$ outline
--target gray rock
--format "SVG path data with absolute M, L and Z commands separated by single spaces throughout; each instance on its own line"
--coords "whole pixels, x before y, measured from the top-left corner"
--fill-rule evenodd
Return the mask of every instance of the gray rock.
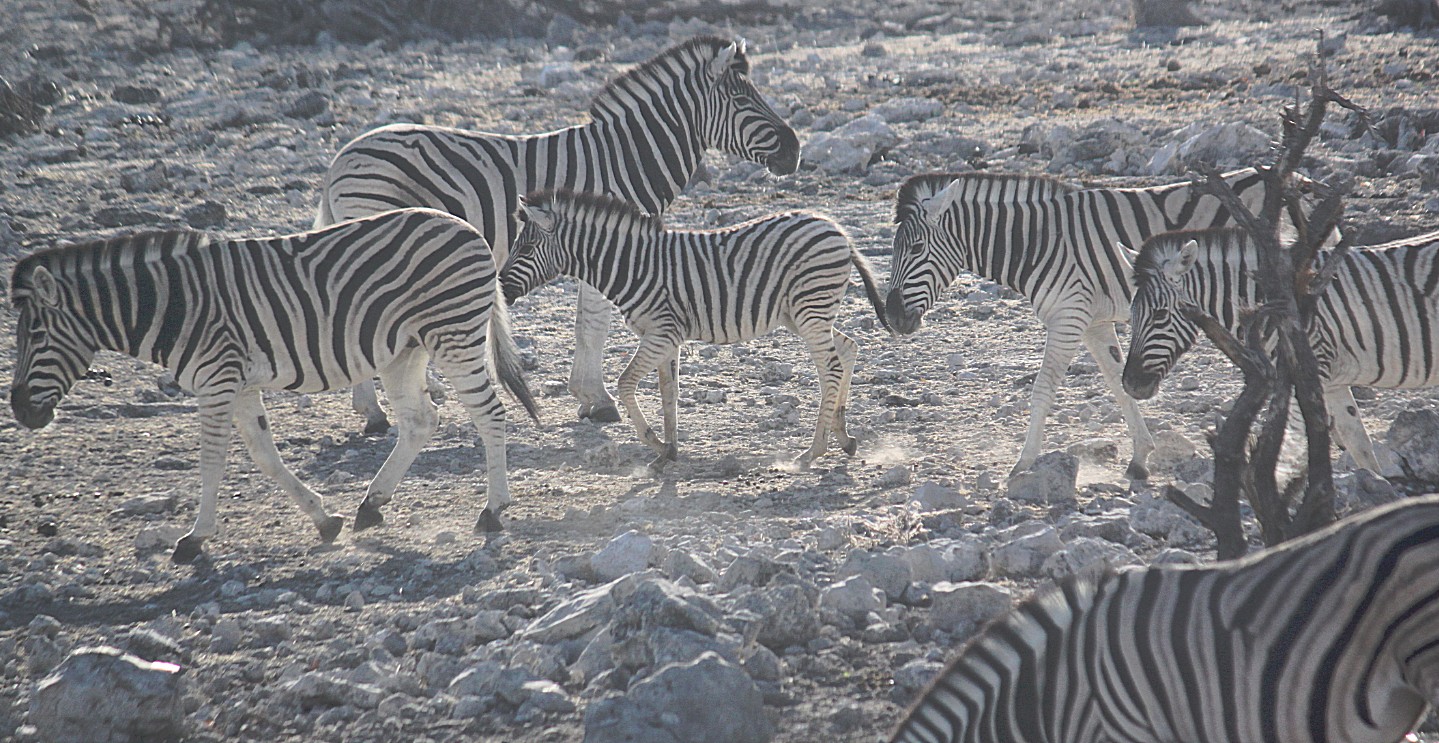
M 178 500 L 175 492 L 160 494 L 149 494 L 137 496 L 127 499 L 109 513 L 110 517 L 127 517 L 143 515 L 152 515 L 173 512 Z
M 929 621 L 931 627 L 945 631 L 957 637 L 966 637 L 971 635 L 986 623 L 1010 610 L 1013 604 L 1013 595 L 1009 589 L 996 584 L 981 582 L 940 582 L 931 587 L 932 602 Z
M 991 550 L 991 568 L 994 575 L 1006 577 L 1034 577 L 1038 575 L 1049 556 L 1062 549 L 1064 545 L 1057 532 L 1051 527 L 1046 526 L 1036 532 L 1015 538 Z
M 819 627 L 818 611 L 815 603 L 800 585 L 786 584 L 757 590 L 740 597 L 734 603 L 735 613 L 752 618 L 753 624 L 746 626 L 746 636 L 753 636 L 756 641 L 773 649 L 782 650 L 787 647 L 805 644 L 815 636 Z
M 1394 485 L 1387 480 L 1364 469 L 1358 469 L 1353 471 L 1337 474 L 1333 477 L 1336 494 L 1336 509 L 1341 513 L 1354 513 L 1397 500 L 1402 496 Z
M 227 219 L 227 211 L 223 204 L 208 199 L 199 203 L 186 207 L 181 214 L 182 219 L 191 227 L 197 229 L 207 229 L 224 225 Z
M 912 482 L 913 474 L 912 470 L 907 466 L 903 465 L 894 465 L 884 472 L 879 478 L 877 484 L 881 488 L 895 488 L 910 484 Z
M 874 106 L 871 112 L 881 117 L 884 121 L 896 124 L 923 121 L 941 116 L 944 111 L 944 104 L 940 101 L 928 98 L 914 97 L 902 97 L 887 100 Z
M 301 94 L 285 108 L 284 113 L 288 117 L 300 119 L 310 119 L 320 115 L 330 109 L 330 100 L 328 96 L 318 91 L 310 90 Z
M 820 594 L 820 606 L 856 620 L 862 620 L 868 613 L 882 610 L 886 605 L 885 594 L 882 590 L 875 588 L 864 575 L 851 575 L 823 589 Z
M 1140 563 L 1140 559 L 1125 546 L 1107 540 L 1088 537 L 1079 537 L 1066 543 L 1064 548 L 1048 557 L 1043 566 L 1044 573 L 1057 581 L 1073 575 Z
M 1171 546 L 1206 544 L 1213 537 L 1208 531 L 1180 508 L 1162 497 L 1150 495 L 1137 496 L 1131 511 L 1130 520 L 1132 528 L 1136 531 L 1149 536 L 1167 540 Z
M 596 575 L 600 580 L 609 581 L 643 570 L 649 566 L 655 554 L 655 545 L 649 537 L 632 530 L 623 533 L 615 537 L 591 558 L 591 565 Z
M 1078 471 L 1078 461 L 1075 456 L 1066 452 L 1055 451 L 1041 455 L 1030 469 L 1015 474 L 1008 480 L 1008 493 L 1010 498 L 1026 503 L 1062 503 L 1074 500 Z
M 152 663 L 112 647 L 87 647 L 76 650 L 38 684 L 30 699 L 28 719 L 47 743 L 94 743 L 98 741 L 121 743 L 177 740 L 185 733 L 183 697 L 185 690 L 182 668 L 170 663 Z
M 906 549 L 904 555 L 911 568 L 911 580 L 932 583 L 947 581 L 956 582 L 982 579 L 989 571 L 988 553 L 978 544 L 967 540 L 941 539 L 925 544 L 919 544 Z
M 1132 529 L 1129 514 L 1119 508 L 1095 515 L 1067 514 L 1059 522 L 1059 534 L 1066 541 L 1086 537 L 1102 539 L 1119 544 L 1131 546 L 1143 538 Z
M 944 664 L 923 658 L 917 658 L 907 662 L 894 672 L 894 679 L 896 690 L 901 692 L 907 697 L 926 687 L 930 683 L 944 670 Z
M 744 671 L 713 653 L 706 653 L 691 663 L 671 665 L 634 684 L 624 696 L 604 698 L 590 705 L 585 716 L 585 743 L 688 743 L 696 741 L 724 741 L 728 743 L 768 743 L 774 736 L 773 726 L 766 714 L 761 693 Z
M 1198 123 L 1184 127 L 1170 136 L 1172 141 L 1159 148 L 1142 168 L 1147 175 L 1181 175 L 1199 164 L 1210 164 L 1221 170 L 1228 170 L 1253 164 L 1269 153 L 1272 143 L 1268 134 L 1245 123 L 1236 121 L 1214 126 Z
M 1194 443 L 1181 433 L 1174 431 L 1160 431 L 1155 436 L 1155 448 L 1147 461 L 1151 471 L 1170 472 L 1182 463 L 1192 459 L 1197 455 L 1198 450 Z
M 899 137 L 880 115 L 868 114 L 830 131 L 814 133 L 803 147 L 803 160 L 823 170 L 834 173 L 863 174 L 877 155 L 889 150 L 899 142 Z
M 1119 455 L 1118 443 L 1112 439 L 1092 438 L 1071 444 L 1067 449 L 1068 453 L 1080 460 L 1086 462 L 1101 464 L 1111 463 L 1117 460 Z
M 728 593 L 742 586 L 762 586 L 768 584 L 773 577 L 782 573 L 793 572 L 792 566 L 758 555 L 751 554 L 737 556 L 722 574 L 718 586 L 721 592 Z
M 1071 137 L 1061 140 L 1057 136 L 1048 144 L 1054 153 L 1047 170 L 1057 173 L 1072 166 L 1091 172 L 1117 174 L 1134 174 L 1149 161 L 1147 136 L 1133 124 L 1115 119 L 1101 119 L 1087 125 Z
M 903 554 L 887 553 L 873 553 L 862 550 L 852 550 L 837 572 L 838 576 L 863 575 L 873 586 L 882 590 L 890 601 L 898 600 L 913 579 L 910 564 Z
M 374 685 L 354 682 L 323 671 L 311 671 L 303 674 L 282 688 L 304 708 L 346 706 L 362 709 L 375 709 L 384 696 L 386 691 Z
M 1406 468 L 1413 477 L 1432 483 L 1439 482 L 1439 411 L 1426 409 L 1401 411 L 1396 417 L 1387 434 L 1388 445 L 1403 461 Z
M 678 549 L 670 549 L 661 564 L 662 571 L 673 580 L 686 576 L 698 584 L 706 584 L 718 582 L 719 577 L 715 570 L 703 560 L 687 551 Z
M 574 598 L 561 603 L 542 616 L 534 620 L 517 634 L 517 638 L 543 643 L 549 643 L 580 636 L 608 622 L 616 607 L 616 601 L 612 594 L 614 582 L 581 593 Z
M 915 490 L 909 501 L 917 503 L 923 511 L 949 510 L 963 508 L 969 505 L 968 499 L 957 491 L 934 482 L 923 482 Z

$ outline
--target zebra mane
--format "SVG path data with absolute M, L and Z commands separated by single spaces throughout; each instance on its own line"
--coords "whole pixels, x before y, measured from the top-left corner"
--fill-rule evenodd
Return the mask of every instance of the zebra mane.
M 563 189 L 535 191 L 525 196 L 525 204 L 533 206 L 551 206 L 555 209 L 571 215 L 592 218 L 617 217 L 621 223 L 637 225 L 655 232 L 663 231 L 664 225 L 662 215 L 650 215 L 632 202 L 607 195 L 588 192 L 579 192 Z
M 737 42 L 715 36 L 704 35 L 691 38 L 670 47 L 644 62 L 612 79 L 591 99 L 589 113 L 592 118 L 596 118 L 618 105 L 619 92 L 642 86 L 645 80 L 658 76 L 671 76 L 670 67 L 674 59 L 700 60 L 706 62 L 713 58 L 720 50 Z M 731 63 L 743 74 L 749 74 L 750 68 L 742 41 Z
M 1217 246 L 1222 252 L 1229 253 L 1244 250 L 1248 245 L 1248 235 L 1245 230 L 1234 227 L 1223 227 L 1165 232 L 1152 236 L 1145 240 L 1135 260 L 1134 275 L 1136 283 L 1145 278 L 1158 276 L 1161 271 L 1159 263 L 1163 257 L 1174 254 L 1189 240 L 1197 240 L 1203 247 Z
M 897 196 L 895 223 L 902 222 L 921 200 L 934 195 L 956 180 L 962 180 L 973 183 L 1002 184 L 1013 184 L 1012 188 L 1002 191 L 1012 196 L 1005 201 L 1012 202 L 1023 200 L 1046 200 L 1081 190 L 1081 186 L 1047 175 L 979 172 L 959 173 L 926 173 L 909 177 L 901 186 Z

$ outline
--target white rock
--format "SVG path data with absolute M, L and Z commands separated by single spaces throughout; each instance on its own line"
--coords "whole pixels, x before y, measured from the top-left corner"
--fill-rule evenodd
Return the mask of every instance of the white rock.
M 860 619 L 870 612 L 882 610 L 886 604 L 884 591 L 874 587 L 864 575 L 854 575 L 843 579 L 823 589 L 820 594 L 820 607 L 831 609 L 853 619 Z
M 649 537 L 632 530 L 614 537 L 607 545 L 591 557 L 591 565 L 597 577 L 605 581 L 611 581 L 626 575 L 646 569 L 654 557 L 655 545 Z
M 1010 610 L 1013 603 L 1013 594 L 1009 589 L 997 584 L 981 582 L 965 582 L 953 583 L 945 581 L 931 586 L 932 601 L 929 622 L 932 627 L 946 631 L 957 637 L 968 637 L 986 623 Z
M 1064 545 L 1058 534 L 1053 528 L 1046 526 L 1039 531 L 1016 538 L 993 549 L 991 553 L 991 569 L 995 575 L 1007 577 L 1033 577 L 1038 575 L 1045 561 L 1054 553 L 1062 549 Z
M 910 500 L 919 504 L 920 508 L 925 511 L 947 510 L 963 508 L 969 505 L 968 499 L 955 490 L 931 481 L 927 481 L 918 486 Z
M 1078 462 L 1074 455 L 1064 452 L 1055 451 L 1041 455 L 1030 469 L 1015 474 L 1008 480 L 1008 494 L 1011 499 L 1029 503 L 1062 503 L 1074 500 L 1078 469 Z
M 603 698 L 591 704 L 585 713 L 585 743 L 675 743 L 679 741 L 723 741 L 727 743 L 767 743 L 775 736 L 759 690 L 743 670 L 714 653 L 706 653 L 690 663 L 669 665 L 633 684 L 624 696 Z
M 176 739 L 184 733 L 185 710 L 182 702 L 185 686 L 180 667 L 170 663 L 153 663 L 110 647 L 88 647 L 76 650 L 38 684 L 30 698 L 28 721 L 48 743 L 92 743 L 96 741 L 143 741 Z
M 1141 562 L 1137 555 L 1124 546 L 1110 541 L 1088 537 L 1080 537 L 1066 543 L 1064 548 L 1053 554 L 1044 562 L 1043 569 L 1046 574 L 1057 581 L 1079 573 L 1101 571 L 1107 569 L 1136 564 Z
M 932 583 L 944 581 L 957 582 L 982 579 L 989 571 L 988 555 L 981 545 L 971 541 L 945 539 L 912 546 L 905 551 L 905 558 L 911 567 L 911 580 Z
M 871 112 L 881 117 L 885 121 L 891 123 L 905 123 L 922 121 L 934 118 L 942 115 L 944 111 L 943 103 L 933 99 L 917 97 L 902 97 L 888 100 L 874 106 Z
M 852 550 L 836 574 L 842 577 L 857 575 L 864 576 L 871 585 L 882 590 L 890 601 L 898 600 L 913 579 L 909 562 L 902 554 L 884 553 L 873 553 L 861 550 Z

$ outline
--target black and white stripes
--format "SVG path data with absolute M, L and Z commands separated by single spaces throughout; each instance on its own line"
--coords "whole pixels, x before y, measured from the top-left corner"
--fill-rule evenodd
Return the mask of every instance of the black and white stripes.
M 833 326 L 853 267 L 859 272 L 872 305 L 883 322 L 882 302 L 868 264 L 838 225 L 823 217 L 803 212 L 777 214 L 722 230 L 696 231 L 664 230 L 659 219 L 642 213 L 633 205 L 597 195 L 544 192 L 528 195 L 520 210 L 526 221 L 501 276 L 505 296 L 510 302 L 562 273 L 592 285 L 616 304 L 641 341 L 618 381 L 617 392 L 641 438 L 661 455 L 656 464 L 675 457 L 678 353 L 683 340 L 735 343 L 754 338 L 782 325 L 796 332 L 805 342 L 819 370 L 821 401 L 813 443 L 800 460 L 805 463 L 825 453 L 832 430 L 848 453 L 854 453 L 857 442 L 845 431 L 844 413 L 858 346 Z M 664 439 L 653 433 L 634 397 L 640 380 L 657 368 L 664 419 Z
M 1427 496 L 1372 510 L 1323 531 L 1242 560 L 1201 567 L 1152 567 L 1072 580 L 1037 595 L 975 636 L 909 711 L 891 739 L 897 743 L 1056 743 L 1171 743 L 1176 740 L 1221 743 L 1395 743 L 1411 731 L 1439 692 L 1439 533 L 1439 497 Z
M 1134 447 L 1126 475 L 1139 479 L 1147 477 L 1146 459 L 1154 444 L 1135 401 L 1124 392 L 1120 378 L 1122 359 L 1114 324 L 1127 319 L 1131 290 L 1132 247 L 1152 234 L 1177 229 L 1223 226 L 1231 217 L 1218 201 L 1187 182 L 1151 188 L 1082 188 L 1042 176 L 966 173 L 913 176 L 899 191 L 887 307 L 891 327 L 902 333 L 915 333 L 924 314 L 962 270 L 976 273 L 1028 296 L 1046 331 L 1045 352 L 1033 385 L 1029 426 L 1015 472 L 1031 467 L 1041 451 L 1045 418 L 1054 404 L 1058 386 L 1082 342 L 1094 358 L 1127 423 Z M 1267 187 L 1253 169 L 1228 173 L 1223 178 L 1255 212 Z
M 438 416 L 424 391 L 424 370 L 430 357 L 449 378 L 474 420 L 486 448 L 489 488 L 481 525 L 497 527 L 496 512 L 510 501 L 505 471 L 505 409 L 490 381 L 492 364 L 504 384 L 535 414 L 516 360 L 503 355 L 507 331 L 503 306 L 493 302 L 496 266 L 483 236 L 461 219 L 430 209 L 407 209 L 281 238 L 223 240 L 200 232 L 145 233 L 41 251 L 20 261 L 13 272 L 10 295 L 18 310 L 18 358 L 10 402 L 17 419 L 29 429 L 48 425 L 58 402 L 83 375 L 98 350 L 117 351 L 166 366 L 183 388 L 196 394 L 201 420 L 201 504 L 194 528 L 176 546 L 176 561 L 192 560 L 216 530 L 215 511 L 233 421 L 260 468 L 280 483 L 330 542 L 341 530 L 342 520 L 325 512 L 319 498 L 280 461 L 265 417 L 261 389 L 313 392 L 342 389 L 379 372 L 401 417 L 397 446 L 370 485 L 356 520 L 356 529 L 380 522 L 379 510 L 434 431 Z
M 402 206 L 428 206 L 462 217 L 482 230 L 502 264 L 516 228 L 513 218 L 520 196 L 536 189 L 565 189 L 600 193 L 631 201 L 650 214 L 662 214 L 697 170 L 705 151 L 713 148 L 764 164 L 775 174 L 793 174 L 799 162 L 799 140 L 753 86 L 743 42 L 699 36 L 672 47 L 610 82 L 591 102 L 589 123 L 542 134 L 515 136 L 420 125 L 387 125 L 356 138 L 337 154 L 326 175 L 317 226 Z M 581 399 L 581 417 L 618 418 L 601 378 L 603 342 L 609 323 L 609 303 L 582 286 L 571 391 Z M 368 429 L 382 429 L 387 424 L 368 385 L 357 390 L 356 407 L 369 418 Z
M 1351 385 L 1395 389 L 1415 389 L 1439 383 L 1439 233 L 1432 233 L 1349 251 L 1325 292 L 1318 297 L 1317 310 L 1309 334 L 1320 368 L 1326 404 L 1338 441 L 1361 466 L 1383 475 L 1350 389 Z M 1233 229 L 1168 233 L 1146 241 L 1136 262 L 1131 344 L 1123 377 L 1126 390 L 1139 399 L 1147 399 L 1197 337 L 1198 328 L 1179 308 L 1193 304 L 1231 330 L 1238 329 L 1241 312 L 1258 304 L 1258 252 L 1246 233 Z

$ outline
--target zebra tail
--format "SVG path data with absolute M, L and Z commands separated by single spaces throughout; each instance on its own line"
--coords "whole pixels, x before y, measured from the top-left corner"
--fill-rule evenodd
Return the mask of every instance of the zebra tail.
M 539 411 L 536 402 L 527 386 L 517 348 L 513 341 L 510 330 L 509 311 L 503 300 L 492 303 L 489 330 L 489 345 L 493 370 L 503 387 L 520 402 L 534 421 L 539 423 Z
M 320 201 L 315 220 L 311 229 L 318 229 L 332 225 L 334 222 L 334 218 L 329 199 L 329 190 L 327 183 L 321 186 Z
M 887 331 L 892 331 L 887 321 L 884 300 L 875 278 L 873 269 L 868 261 L 852 243 L 850 247 L 852 264 L 858 271 L 864 286 L 866 294 L 875 312 L 882 327 Z

